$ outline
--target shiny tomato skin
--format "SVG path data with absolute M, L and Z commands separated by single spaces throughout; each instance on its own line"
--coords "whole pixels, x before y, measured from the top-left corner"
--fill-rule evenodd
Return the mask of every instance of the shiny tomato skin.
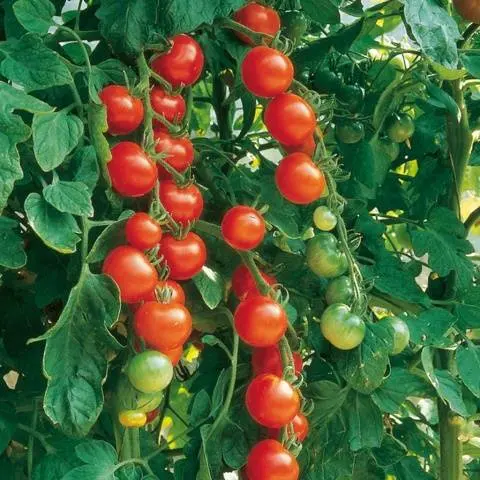
M 148 293 L 143 299 L 145 301 L 157 301 L 156 291 L 158 291 L 158 295 L 160 303 L 179 303 L 185 305 L 186 300 L 185 293 L 183 289 L 180 284 L 173 280 L 168 279 L 166 280 L 159 280 L 156 285 L 155 289 Z
M 247 389 L 245 401 L 247 409 L 251 417 L 258 423 L 263 426 L 270 428 L 279 428 L 286 425 L 291 422 L 300 409 L 300 398 L 298 392 L 285 380 L 273 374 L 261 374 L 252 380 Z
M 288 154 L 299 152 L 304 153 L 311 157 L 315 154 L 316 144 L 313 134 L 311 134 L 301 145 L 292 145 L 294 146 L 282 145 L 282 146 Z
M 139 301 L 154 288 L 158 280 L 158 273 L 143 252 L 131 246 L 119 246 L 112 250 L 105 259 L 102 268 L 102 272 L 112 278 L 119 288 L 120 292 L 121 300 L 126 303 L 134 303 Z
M 461 17 L 466 20 L 473 23 L 478 24 L 480 23 L 480 4 L 475 0 L 453 0 L 453 5 L 454 3 L 455 8 Z
M 394 334 L 394 338 L 393 347 L 390 353 L 392 355 L 396 355 L 400 353 L 408 346 L 410 339 L 410 333 L 409 328 L 405 321 L 400 318 L 396 316 L 393 316 L 382 319 L 382 322 L 385 322 L 389 324 L 393 330 Z
M 287 316 L 282 306 L 269 297 L 259 296 L 249 296 L 239 304 L 234 314 L 234 320 L 235 328 L 240 338 L 246 343 L 251 346 L 258 347 L 267 347 L 277 344 L 286 331 L 288 323 Z
M 234 20 L 255 32 L 275 36 L 280 29 L 281 23 L 280 17 L 274 9 L 253 2 L 238 10 L 234 15 Z M 254 46 L 255 42 L 247 35 L 239 32 L 235 32 L 236 36 L 241 40 L 249 45 Z
M 260 294 L 254 279 L 249 270 L 244 264 L 238 266 L 235 270 L 232 275 L 232 289 L 234 293 L 239 300 L 242 300 L 251 294 Z M 276 278 L 267 274 L 261 271 L 260 273 L 262 277 L 269 285 L 273 285 L 277 283 Z
M 298 441 L 302 443 L 308 434 L 309 430 L 309 423 L 307 418 L 300 412 L 292 420 L 293 429 Z M 276 439 L 279 437 L 281 430 L 279 429 L 269 429 L 268 434 L 270 438 Z
M 201 192 L 194 183 L 184 187 L 177 186 L 175 182 L 171 180 L 165 180 L 160 183 L 159 199 L 164 207 L 174 220 L 180 224 L 185 225 L 200 218 L 203 210 L 204 204 L 203 198 Z
M 160 352 L 153 350 L 147 350 L 137 354 L 130 359 L 126 367 L 125 372 L 131 384 L 140 392 L 147 394 L 152 394 L 164 390 L 170 383 L 173 377 L 173 367 L 168 357 Z
M 266 232 L 265 223 L 262 216 L 253 208 L 248 206 L 238 205 L 227 211 L 222 220 L 221 225 L 222 236 L 225 242 L 235 249 L 244 251 L 254 249 L 262 242 Z
M 345 273 L 348 269 L 348 262 L 345 253 L 339 247 L 338 239 L 330 232 L 320 232 L 307 242 L 306 257 L 308 267 L 318 276 L 328 278 L 336 278 Z
M 325 298 L 328 305 L 336 303 L 351 304 L 354 295 L 352 282 L 350 276 L 341 276 L 336 278 L 335 278 L 329 283 L 325 292 Z
M 266 373 L 270 373 L 281 377 L 283 374 L 283 368 L 281 354 L 278 345 L 261 348 L 256 348 L 253 350 L 251 363 L 252 363 L 253 374 L 256 376 Z M 303 361 L 301 355 L 297 352 L 293 352 L 294 365 L 296 375 L 300 374 L 303 368 Z
M 127 428 L 138 428 L 142 427 L 146 424 L 147 420 L 147 415 L 143 412 L 135 410 L 123 410 L 119 412 L 118 419 L 119 423 L 123 426 Z
M 188 86 L 194 84 L 199 78 L 202 72 L 204 64 L 204 54 L 199 44 L 191 37 L 185 34 L 181 34 L 174 36 L 171 40 L 172 46 L 168 52 L 160 54 L 153 59 L 151 63 L 151 67 L 155 72 L 166 80 L 174 87 Z
M 146 213 L 142 212 L 137 212 L 127 220 L 125 231 L 127 240 L 130 245 L 141 250 L 145 250 L 153 248 L 160 242 L 162 235 L 162 229 L 160 225 L 156 220 Z
M 264 114 L 264 122 L 272 137 L 282 144 L 287 146 L 300 145 L 306 141 L 309 136 L 313 134 L 316 126 L 316 117 L 314 111 L 307 102 L 297 95 L 290 93 L 283 93 L 273 98 L 266 107 Z
M 293 64 L 288 57 L 278 50 L 264 46 L 257 46 L 248 52 L 242 63 L 241 70 L 242 79 L 245 86 L 251 93 L 259 97 L 264 97 L 268 98 L 273 97 L 288 90 L 293 80 L 294 74 Z
M 193 232 L 189 232 L 183 239 L 176 239 L 172 236 L 168 234 L 163 236 L 160 246 L 159 257 L 163 256 L 170 270 L 170 278 L 174 280 L 188 280 L 200 272 L 206 261 L 207 253 L 205 244 L 201 238 Z
M 156 152 L 165 154 L 164 160 L 178 172 L 183 173 L 193 162 L 195 152 L 194 151 L 193 145 L 189 138 L 185 137 L 172 137 L 169 133 L 159 129 L 155 129 L 154 132 L 155 148 Z M 171 174 L 165 170 L 162 166 L 158 165 L 158 174 L 160 178 L 171 178 Z
M 304 153 L 298 152 L 289 155 L 282 160 L 275 171 L 275 181 L 278 189 L 283 197 L 293 203 L 303 205 L 311 203 L 321 197 L 325 190 L 326 182 L 324 174 L 313 162 L 309 156 Z
M 170 349 L 161 351 L 168 357 L 172 363 L 173 366 L 176 366 L 179 362 L 183 355 L 183 345 Z
M 186 112 L 186 104 L 184 98 L 178 94 L 168 94 L 161 86 L 155 85 L 150 92 L 150 97 L 151 105 L 154 111 L 162 116 L 171 123 L 176 124 L 180 124 L 184 117 Z M 154 126 L 163 127 L 163 124 L 157 120 L 153 121 Z
M 106 108 L 108 131 L 111 135 L 125 135 L 130 133 L 137 129 L 143 121 L 144 115 L 144 108 L 141 100 L 131 95 L 126 87 L 119 85 L 109 85 L 100 92 L 99 96 Z
M 111 150 L 112 157 L 107 166 L 109 174 L 114 190 L 123 196 L 130 197 L 139 197 L 144 195 L 151 191 L 156 182 L 158 175 L 156 165 L 138 145 L 132 142 L 120 142 L 114 146 Z

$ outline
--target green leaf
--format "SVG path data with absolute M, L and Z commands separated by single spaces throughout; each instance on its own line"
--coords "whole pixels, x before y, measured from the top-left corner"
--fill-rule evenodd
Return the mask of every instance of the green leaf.
M 392 466 L 392 472 L 397 480 L 434 480 L 435 477 L 426 472 L 421 466 L 417 457 L 409 456 Z
M 433 60 L 448 68 L 453 69 L 458 68 L 458 56 L 456 42 L 461 36 L 455 21 L 444 8 L 434 0 L 406 0 L 404 11 L 406 23 L 409 25 L 416 40 L 425 54 Z
M 99 91 L 107 84 L 125 85 L 127 79 L 130 85 L 133 85 L 137 83 L 137 77 L 134 71 L 119 60 L 114 58 L 110 58 L 96 65 L 92 66 L 92 71 L 90 75 L 90 79 L 92 87 Z
M 480 55 L 469 52 L 460 55 L 460 58 L 464 66 L 471 75 L 476 78 L 480 78 Z
M 113 352 L 122 348 L 108 330 L 117 320 L 120 312 L 120 302 L 118 288 L 110 278 L 104 275 L 94 275 L 84 266 L 78 284 L 72 289 L 67 303 L 57 323 L 42 337 L 35 340 L 46 339 L 43 367 L 48 383 L 44 400 L 45 413 L 65 434 L 73 436 L 85 436 L 94 424 L 103 408 L 103 395 L 102 386 L 106 378 L 108 361 Z
M 465 385 L 475 396 L 480 397 L 480 348 L 469 341 L 466 345 L 459 346 L 455 355 L 456 362 L 459 375 Z
M 23 247 L 23 241 L 20 235 L 16 231 L 19 225 L 17 221 L 6 217 L 0 217 L 0 266 L 12 269 L 18 269 L 25 265 L 27 261 L 27 257 Z
M 52 18 L 55 14 L 55 6 L 48 0 L 17 0 L 13 6 L 13 10 L 20 24 L 27 30 L 34 33 L 43 34 L 47 34 L 49 29 L 53 24 L 53 20 Z
M 6 403 L 0 403 L 0 453 L 3 453 L 9 444 L 17 428 L 17 422 L 14 408 L 10 404 Z
M 58 210 L 62 212 L 70 213 L 74 215 L 86 216 L 91 217 L 94 213 L 93 207 L 91 201 L 91 195 L 87 186 L 81 182 L 58 181 L 45 187 L 43 193 L 45 200 Z
M 107 467 L 104 465 L 92 465 L 84 465 L 76 468 L 67 473 L 61 480 L 84 480 L 88 479 L 95 480 L 116 480 L 115 471 L 115 467 Z
M 42 170 L 49 171 L 62 164 L 66 157 L 77 145 L 83 134 L 83 124 L 79 117 L 61 111 L 34 115 L 32 126 L 34 149 L 35 156 Z
M 321 25 L 334 24 L 340 23 L 340 14 L 338 5 L 335 1 L 327 0 L 301 0 L 301 4 L 305 13 L 314 21 Z
M 410 339 L 413 343 L 421 345 L 428 345 L 441 346 L 450 343 L 449 339 L 445 338 L 449 330 L 455 324 L 456 319 L 451 313 L 444 309 L 440 308 L 433 308 L 422 312 L 418 317 L 410 316 L 406 318 L 406 322 L 409 328 L 410 334 Z
M 125 228 L 128 218 L 126 218 L 113 223 L 105 228 L 94 243 L 87 257 L 87 262 L 92 263 L 101 262 L 113 248 L 122 245 L 126 243 Z
M 88 108 L 88 125 L 92 143 L 95 149 L 101 170 L 104 178 L 110 187 L 111 182 L 107 167 L 107 163 L 111 160 L 111 153 L 109 144 L 104 135 L 108 129 L 106 109 L 103 105 L 98 105 L 91 103 Z
M 471 286 L 464 295 L 463 302 L 455 304 L 454 311 L 455 314 L 458 318 L 458 325 L 465 330 L 469 328 L 480 328 L 480 286 Z
M 205 425 L 200 428 L 202 443 L 200 453 L 200 463 L 199 470 L 196 477 L 196 480 L 215 480 L 221 477 L 222 461 L 222 451 L 221 436 L 218 431 L 213 435 L 211 435 L 211 425 Z
M 75 449 L 76 454 L 79 459 L 88 464 L 98 464 L 108 466 L 115 465 L 118 459 L 116 451 L 111 444 L 101 440 L 89 440 L 78 445 Z
M 74 172 L 73 181 L 82 183 L 86 185 L 90 192 L 92 192 L 97 184 L 99 177 L 99 168 L 95 148 L 90 144 L 89 146 L 77 149 L 70 163 L 70 169 Z
M 339 411 L 347 397 L 348 392 L 348 388 L 342 388 L 336 383 L 326 380 L 317 381 L 309 383 L 305 392 L 306 397 L 311 399 L 315 402 L 315 407 L 310 420 L 313 425 L 323 426 Z
M 73 454 L 73 452 L 60 451 L 60 452 L 43 456 L 38 463 L 37 462 L 33 471 L 32 480 L 62 480 L 68 472 L 69 472 L 80 465 L 80 461 Z
M 40 37 L 34 34 L 27 34 L 18 40 L 10 40 L 0 44 L 0 52 L 5 57 L 0 66 L 0 73 L 7 78 L 16 84 L 23 86 L 26 92 L 45 89 L 54 86 L 69 84 L 74 81 L 67 67 L 58 54 L 45 46 Z
M 193 279 L 194 283 L 201 295 L 206 305 L 212 310 L 216 308 L 222 300 L 225 289 L 225 285 L 223 277 L 218 273 L 206 266 L 204 266 L 199 274 L 196 275 Z
M 201 420 L 205 420 L 209 418 L 211 409 L 211 402 L 210 397 L 206 391 L 202 389 L 195 395 L 190 413 L 190 420 L 193 425 L 198 424 Z
M 223 428 L 222 437 L 222 448 L 223 458 L 226 464 L 231 468 L 238 471 L 246 462 L 247 456 L 249 452 L 249 446 L 246 438 L 245 431 L 236 424 L 231 421 Z
M 386 467 L 394 464 L 401 460 L 407 453 L 407 449 L 405 445 L 391 435 L 385 435 L 383 439 L 382 443 L 379 447 L 372 449 L 372 453 L 374 457 L 377 464 L 382 467 Z

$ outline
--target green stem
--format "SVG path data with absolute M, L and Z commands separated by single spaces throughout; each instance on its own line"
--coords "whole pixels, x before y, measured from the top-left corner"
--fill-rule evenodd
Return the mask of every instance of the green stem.
M 463 471 L 462 452 L 462 445 L 458 438 L 460 434 L 460 425 L 457 425 L 450 409 L 442 399 L 438 398 L 437 403 L 439 415 L 440 445 L 440 475 L 439 480 L 458 480 L 462 478 Z
M 51 445 L 50 445 L 46 439 L 46 437 L 37 431 L 26 425 L 19 423 L 18 422 L 17 427 L 18 429 L 23 431 L 27 433 L 31 436 L 38 440 L 47 453 L 53 453 L 57 450 Z
M 68 27 L 62 25 L 58 25 L 57 28 L 58 30 L 63 31 L 75 39 L 81 47 L 85 62 L 87 66 L 88 72 L 91 73 L 92 69 L 88 52 L 86 48 L 85 44 L 82 39 L 77 32 L 76 32 Z
M 85 264 L 86 258 L 88 254 L 89 234 L 89 230 L 90 226 L 89 221 L 86 217 L 81 217 L 83 232 L 81 248 L 81 253 L 82 265 Z
M 262 295 L 267 295 L 270 289 L 270 286 L 265 280 L 262 276 L 260 271 L 254 260 L 251 252 L 241 252 L 237 252 L 240 256 L 243 262 L 250 272 L 254 279 L 258 289 Z
M 28 446 L 27 467 L 28 477 L 30 480 L 32 476 L 33 464 L 33 453 L 35 436 L 31 435 L 30 434 L 28 442 Z M 31 429 L 36 432 L 38 417 L 38 412 L 37 403 L 34 399 L 31 425 Z
M 229 18 L 223 18 L 218 22 L 218 26 L 225 28 L 230 29 L 243 34 L 249 37 L 254 43 L 261 44 L 265 39 L 270 41 L 274 39 L 271 35 L 258 33 L 233 20 Z

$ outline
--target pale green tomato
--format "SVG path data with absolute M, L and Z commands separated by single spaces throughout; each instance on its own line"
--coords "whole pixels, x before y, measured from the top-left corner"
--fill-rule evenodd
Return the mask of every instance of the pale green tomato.
M 149 394 L 139 392 L 136 396 L 136 410 L 142 412 L 147 413 L 155 409 L 159 406 L 162 401 L 164 396 L 164 391 L 159 391 L 161 392 L 157 392 Z
M 349 304 L 353 297 L 353 288 L 351 278 L 346 276 L 341 276 L 330 281 L 326 290 L 325 295 L 326 302 L 330 305 L 336 303 Z
M 315 209 L 313 215 L 313 219 L 315 226 L 319 229 L 323 231 L 330 231 L 334 229 L 337 223 L 337 219 L 335 215 L 328 207 L 324 206 L 320 206 Z
M 410 336 L 409 329 L 406 323 L 401 319 L 395 316 L 391 316 L 393 317 L 388 317 L 383 320 L 384 322 L 388 322 L 393 329 L 394 333 L 394 338 L 393 347 L 391 353 L 392 355 L 396 355 L 402 352 L 407 346 L 409 342 Z

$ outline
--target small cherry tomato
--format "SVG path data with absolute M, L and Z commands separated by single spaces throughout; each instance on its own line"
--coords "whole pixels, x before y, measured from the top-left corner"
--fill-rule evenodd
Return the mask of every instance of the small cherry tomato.
M 153 110 L 164 117 L 168 122 L 175 124 L 180 124 L 184 117 L 186 112 L 186 104 L 184 98 L 178 94 L 169 94 L 159 85 L 153 87 L 150 93 L 150 99 Z M 153 125 L 156 127 L 163 128 L 163 124 L 157 120 L 153 120 Z
M 315 154 L 316 145 L 315 140 L 313 134 L 307 138 L 303 144 L 290 146 L 286 145 L 282 145 L 282 146 L 288 154 L 299 152 L 304 153 L 311 157 Z
M 386 132 L 391 141 L 398 143 L 402 143 L 412 136 L 415 130 L 415 125 L 413 119 L 407 114 L 405 113 L 391 114 L 385 121 L 385 126 Z
M 186 301 L 185 293 L 183 289 L 180 284 L 170 279 L 164 280 L 166 281 L 160 280 L 158 281 L 155 289 L 150 292 L 142 299 L 145 301 L 160 301 L 160 303 L 178 303 L 184 305 Z
M 111 150 L 112 157 L 107 166 L 113 188 L 122 196 L 133 197 L 137 197 L 142 196 L 151 191 L 157 180 L 158 175 L 156 165 L 138 145 L 132 142 L 120 142 L 114 146 Z
M 315 209 L 313 216 L 314 225 L 319 229 L 323 231 L 330 231 L 334 229 L 337 224 L 337 218 L 333 212 L 329 208 L 325 206 L 320 206 Z
M 290 86 L 293 80 L 294 72 L 293 64 L 288 57 L 278 50 L 264 46 L 257 46 L 248 52 L 242 63 L 241 70 L 242 79 L 247 89 L 253 94 L 257 96 L 270 98 L 286 91 Z
M 158 275 L 156 270 L 144 253 L 133 247 L 129 246 L 119 246 L 112 250 L 107 256 L 103 264 L 102 272 L 112 278 L 117 285 L 120 291 L 121 300 L 126 303 L 134 303 L 139 301 L 154 288 L 158 280 Z
M 246 206 L 238 205 L 227 211 L 222 220 L 221 225 L 222 236 L 225 242 L 235 249 L 244 251 L 254 249 L 262 242 L 266 232 L 265 223 L 263 217 L 253 208 Z
M 235 328 L 240 338 L 246 343 L 255 347 L 267 347 L 277 344 L 287 329 L 288 321 L 287 316 L 283 308 L 279 304 L 269 297 L 257 295 L 259 296 L 249 296 L 239 304 L 234 314 L 234 320 Z
M 330 305 L 336 303 L 350 304 L 353 298 L 353 288 L 351 279 L 347 276 L 341 276 L 334 279 L 328 284 L 325 294 L 326 302 Z
M 300 412 L 293 418 L 292 422 L 294 434 L 296 435 L 298 441 L 301 442 L 305 439 L 308 434 L 309 428 L 309 423 L 307 418 Z M 279 437 L 281 430 L 279 429 L 269 429 L 268 434 L 270 438 L 276 439 Z
M 143 412 L 135 410 L 124 410 L 119 412 L 118 418 L 121 425 L 127 428 L 138 428 L 142 427 L 146 424 L 147 420 L 147 415 Z
M 162 235 L 162 230 L 160 225 L 156 220 L 146 213 L 142 212 L 137 212 L 127 220 L 125 232 L 127 240 L 132 246 L 141 250 L 145 250 L 153 248 L 160 242 Z
M 348 268 L 348 262 L 345 254 L 339 248 L 338 242 L 336 238 L 333 234 L 326 232 L 322 232 L 316 234 L 307 244 L 306 255 L 307 265 L 316 275 L 327 278 L 334 278 L 344 274 Z
M 183 239 L 177 239 L 168 234 L 163 236 L 160 246 L 159 257 L 163 257 L 169 268 L 170 274 L 170 278 L 176 280 L 188 280 L 200 272 L 206 261 L 207 256 L 206 247 L 202 239 L 193 232 L 189 232 Z
M 365 135 L 365 131 L 363 123 L 359 121 L 355 121 L 351 122 L 341 122 L 335 126 L 335 134 L 337 139 L 341 142 L 347 144 L 354 144 L 359 142 L 363 139 Z
M 179 362 L 183 355 L 183 345 L 167 350 L 163 350 L 162 353 L 163 353 L 169 358 L 172 363 L 173 366 L 176 366 Z
M 99 96 L 106 108 L 107 116 L 108 132 L 112 135 L 125 135 L 132 132 L 138 128 L 142 122 L 144 117 L 144 108 L 141 100 L 131 95 L 126 87 L 119 85 L 111 85 L 104 88 L 99 94 Z
M 180 173 L 182 173 L 192 164 L 195 154 L 192 142 L 186 137 L 173 137 L 167 132 L 158 129 L 154 130 L 155 149 L 157 153 L 163 153 L 165 156 L 164 161 Z M 162 166 L 158 164 L 158 174 L 160 178 L 171 178 L 171 174 L 165 170 Z
M 165 180 L 160 183 L 159 198 L 163 206 L 175 221 L 183 225 L 193 222 L 199 218 L 203 210 L 204 203 L 202 195 L 200 191 L 196 185 L 192 184 L 183 187 L 177 186 L 175 182 L 171 180 Z
M 350 112 L 356 112 L 360 110 L 363 106 L 365 95 L 364 90 L 360 86 L 356 85 L 343 85 L 338 92 L 337 96 L 339 100 L 343 103 Z
M 393 317 L 388 317 L 382 320 L 382 322 L 386 322 L 392 327 L 394 334 L 394 341 L 392 350 L 390 355 L 396 355 L 402 352 L 408 345 L 410 338 L 410 334 L 408 326 L 403 320 L 395 316 L 391 316 Z
M 274 138 L 283 145 L 299 145 L 305 142 L 308 137 L 313 134 L 316 124 L 316 119 L 314 111 L 307 102 L 297 95 L 290 93 L 282 93 L 271 100 L 265 109 L 264 118 L 265 125 L 272 136 Z
M 232 289 L 234 293 L 239 300 L 242 300 L 251 294 L 260 294 L 253 277 L 249 270 L 246 266 L 242 264 L 235 269 L 232 276 Z M 260 273 L 263 279 L 270 285 L 277 283 L 276 278 L 272 276 L 268 275 L 261 271 Z
M 332 93 L 338 93 L 343 86 L 343 82 L 341 78 L 331 71 L 322 67 L 315 72 L 313 83 L 314 88 L 317 92 L 325 94 Z
M 278 345 L 262 348 L 254 348 L 252 356 L 252 364 L 253 374 L 257 376 L 264 373 L 270 373 L 282 378 L 283 372 L 283 368 L 281 354 Z M 300 374 L 303 368 L 303 363 L 301 355 L 297 352 L 293 352 L 294 366 L 296 375 Z
M 155 57 L 151 63 L 151 67 L 155 72 L 166 80 L 174 87 L 188 86 L 195 83 L 199 78 L 202 72 L 204 64 L 204 54 L 199 44 L 190 36 L 183 34 L 179 34 L 171 39 L 171 46 L 170 50 Z
M 453 0 L 453 5 L 454 3 L 455 8 L 461 17 L 467 21 L 472 22 L 476 24 L 480 24 L 480 8 L 479 4 L 475 1 L 469 0 Z
M 162 391 L 169 385 L 173 377 L 173 369 L 172 364 L 168 357 L 160 352 L 153 350 L 148 350 L 137 354 L 131 358 L 126 368 L 126 374 L 130 382 L 134 388 L 143 393 L 153 393 Z
M 156 408 L 160 405 L 164 397 L 164 391 L 158 391 L 160 392 L 148 393 L 136 392 L 136 410 L 147 413 Z
M 275 36 L 280 29 L 281 23 L 280 17 L 274 9 L 252 2 L 243 7 L 234 14 L 234 20 L 255 32 L 273 36 Z M 235 32 L 235 35 L 244 42 L 254 47 L 255 44 L 248 35 L 239 32 Z

